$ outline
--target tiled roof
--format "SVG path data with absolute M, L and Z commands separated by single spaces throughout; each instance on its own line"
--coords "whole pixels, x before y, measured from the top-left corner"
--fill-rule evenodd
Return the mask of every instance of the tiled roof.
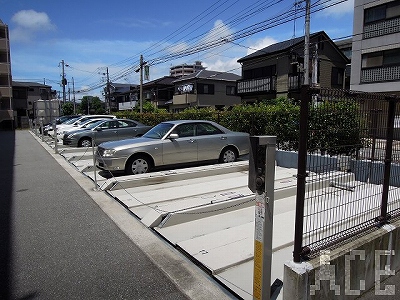
M 239 59 L 238 62 L 242 62 L 251 59 L 263 56 L 281 52 L 288 50 L 289 50 L 293 47 L 302 44 L 304 44 L 304 36 L 300 37 L 299 37 L 283 41 L 266 47 L 244 57 Z M 317 32 L 310 35 L 310 38 L 322 34 L 326 35 L 324 31 L 319 31 L 321 32 Z
M 231 81 L 235 81 L 241 79 L 241 76 L 237 75 L 237 74 L 218 71 L 203 70 L 199 70 L 201 71 L 188 75 L 187 75 L 175 80 L 174 83 L 176 82 L 185 81 L 193 79 L 207 79 L 218 80 Z

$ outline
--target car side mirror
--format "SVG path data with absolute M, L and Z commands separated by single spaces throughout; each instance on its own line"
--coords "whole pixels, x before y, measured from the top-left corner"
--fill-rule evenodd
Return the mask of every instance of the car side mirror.
M 179 138 L 179 135 L 176 133 L 172 133 L 169 135 L 169 139 L 175 139 Z
M 99 127 L 94 130 L 98 131 L 100 131 L 104 130 L 100 127 Z

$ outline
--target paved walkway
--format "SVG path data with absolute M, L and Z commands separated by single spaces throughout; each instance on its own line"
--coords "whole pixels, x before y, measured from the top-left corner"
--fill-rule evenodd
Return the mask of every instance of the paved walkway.
M 0 299 L 174 299 L 229 299 L 230 297 L 197 268 L 153 234 L 117 203 L 102 192 L 96 191 L 92 182 L 74 169 L 58 155 L 45 150 L 29 131 L 0 131 L 0 276 Z

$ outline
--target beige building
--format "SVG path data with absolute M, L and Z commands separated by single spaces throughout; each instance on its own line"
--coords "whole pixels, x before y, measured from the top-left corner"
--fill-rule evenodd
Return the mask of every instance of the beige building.
M 0 128 L 12 128 L 13 126 L 14 114 L 12 104 L 12 84 L 11 65 L 10 52 L 9 33 L 8 26 L 0 20 Z
M 382 0 L 355 0 L 354 7 L 354 13 L 352 55 L 351 79 L 350 86 L 352 90 L 367 92 L 383 92 L 387 93 L 400 94 L 400 1 Z
M 182 110 L 189 107 L 211 107 L 217 109 L 229 108 L 230 107 L 241 103 L 241 99 L 236 92 L 236 83 L 241 77 L 232 73 L 204 70 L 200 71 L 180 78 L 174 81 L 175 91 L 173 98 L 172 105 L 170 105 L 169 110 L 175 112 Z

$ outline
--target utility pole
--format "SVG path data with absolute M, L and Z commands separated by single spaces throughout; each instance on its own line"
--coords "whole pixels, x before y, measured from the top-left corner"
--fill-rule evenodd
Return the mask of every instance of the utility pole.
M 143 55 L 140 55 L 140 113 L 144 112 L 143 111 Z
M 65 90 L 66 82 L 65 75 L 65 71 L 64 60 L 61 61 L 62 67 L 62 83 L 63 99 L 63 104 L 65 104 L 66 100 Z
M 310 34 L 310 0 L 305 0 L 306 2 L 305 24 L 305 38 L 304 43 L 305 41 L 304 48 L 304 85 L 309 85 L 309 54 Z
M 109 70 L 107 66 L 106 71 L 107 85 L 106 89 L 107 87 L 107 95 L 106 106 L 107 108 L 107 102 L 108 104 L 108 108 L 110 114 L 111 112 L 111 107 L 110 103 L 111 105 L 110 96 L 110 87 L 109 74 Z
M 312 79 L 312 86 L 314 87 L 318 86 L 318 59 L 319 61 L 318 52 L 318 43 L 316 43 L 315 46 L 313 58 L 313 62 Z
M 144 61 L 143 60 L 143 55 L 140 55 L 140 64 L 139 68 L 135 70 L 136 74 L 138 72 L 140 72 L 140 90 L 139 94 L 140 100 L 139 98 L 140 108 L 140 113 L 144 112 L 143 111 L 143 67 L 148 63 Z

